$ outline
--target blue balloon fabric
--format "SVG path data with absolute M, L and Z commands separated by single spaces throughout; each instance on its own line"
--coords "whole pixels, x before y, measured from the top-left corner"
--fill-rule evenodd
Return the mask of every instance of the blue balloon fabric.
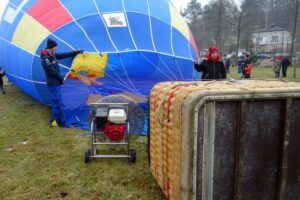
M 50 96 L 40 59 L 40 53 L 46 46 L 46 41 L 50 38 L 56 40 L 59 45 L 59 52 L 66 52 L 78 49 L 84 49 L 86 53 L 80 58 L 61 60 L 60 65 L 62 74 L 65 78 L 65 83 L 62 87 L 62 95 L 68 127 L 88 128 L 88 115 L 91 103 L 104 96 L 123 94 L 136 100 L 147 110 L 148 96 L 152 87 L 157 83 L 165 81 L 194 80 L 195 76 L 193 65 L 193 60 L 197 60 L 198 56 L 197 47 L 187 24 L 169 0 L 75 0 L 10 0 L 1 20 L 0 29 L 0 62 L 5 70 L 10 81 L 32 97 L 44 104 L 50 105 Z M 70 70 L 77 67 L 76 75 Z

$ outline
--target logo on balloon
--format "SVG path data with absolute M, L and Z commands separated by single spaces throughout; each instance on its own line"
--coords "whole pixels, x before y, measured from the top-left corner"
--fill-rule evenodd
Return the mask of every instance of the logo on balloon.
M 127 23 L 126 18 L 124 13 L 111 13 L 109 14 L 103 14 L 103 17 L 105 20 L 107 27 L 113 28 L 114 27 L 127 27 Z
M 12 7 L 8 7 L 4 15 L 4 20 L 9 23 L 12 24 L 14 21 L 16 17 L 19 12 L 28 1 L 29 0 L 22 0 L 18 6 Z

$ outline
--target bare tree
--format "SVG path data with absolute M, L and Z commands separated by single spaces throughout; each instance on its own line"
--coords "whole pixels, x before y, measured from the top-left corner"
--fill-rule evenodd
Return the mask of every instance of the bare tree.
M 244 12 L 241 11 L 237 12 L 237 19 L 236 17 L 237 23 L 237 46 L 236 55 L 238 56 L 240 45 L 240 41 L 242 29 L 242 27 L 243 13 Z
M 199 47 L 203 46 L 204 37 L 203 36 L 204 29 L 203 26 L 204 21 L 202 19 L 202 11 L 201 4 L 196 0 L 192 0 L 188 3 L 187 8 L 185 8 L 181 13 L 187 20 L 189 24 L 189 26 L 193 34 L 194 34 L 195 40 L 198 46 Z
M 232 0 L 230 2 L 232 6 L 231 11 L 233 14 L 234 23 L 234 27 L 236 27 L 236 34 L 237 32 L 236 39 L 237 42 L 236 47 L 236 54 L 238 55 L 240 47 L 241 37 L 246 24 L 246 20 L 245 20 L 249 15 L 249 13 L 247 12 L 249 5 L 249 1 L 245 1 L 241 2 L 241 5 L 239 6 Z
M 222 13 L 224 8 L 223 4 L 223 0 L 218 0 L 218 24 L 217 39 L 217 46 L 220 48 L 221 54 L 223 49 L 222 46 L 223 48 L 222 41 L 222 20 L 223 22 L 222 17 L 223 17 Z
M 291 62 L 293 66 L 293 58 L 294 46 L 296 33 L 297 27 L 298 16 L 299 0 L 294 0 L 296 1 L 295 4 L 296 5 L 295 12 L 294 27 L 292 39 L 291 52 Z M 294 65 L 294 78 L 296 78 L 296 65 Z

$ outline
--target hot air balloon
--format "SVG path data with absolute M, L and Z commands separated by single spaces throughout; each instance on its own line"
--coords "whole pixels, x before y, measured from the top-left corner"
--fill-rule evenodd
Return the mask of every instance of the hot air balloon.
M 59 51 L 66 52 L 77 49 L 84 49 L 85 53 L 74 58 L 61 61 L 60 65 L 62 74 L 65 78 L 65 83 L 62 88 L 62 94 L 67 122 L 67 126 L 87 128 L 88 123 L 89 104 L 102 97 L 117 94 L 123 94 L 131 97 L 143 105 L 146 105 L 148 96 L 152 87 L 159 82 L 168 81 L 191 80 L 195 78 L 192 61 L 197 59 L 198 52 L 195 42 L 187 24 L 169 0 L 65 0 L 10 0 L 1 20 L 0 31 L 0 62 L 5 70 L 9 80 L 29 95 L 44 104 L 49 105 L 50 101 L 49 93 L 40 59 L 40 52 L 46 46 L 46 42 L 50 37 L 59 43 Z

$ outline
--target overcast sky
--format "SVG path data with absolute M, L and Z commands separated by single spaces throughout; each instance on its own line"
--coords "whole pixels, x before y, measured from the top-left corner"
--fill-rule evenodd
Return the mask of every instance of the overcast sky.
M 181 8 L 185 8 L 188 2 L 190 2 L 190 0 L 171 0 L 175 6 L 176 6 L 179 11 L 180 9 Z M 3 12 L 4 8 L 5 10 L 5 5 L 7 4 L 8 0 L 0 0 L 0 19 L 1 19 Z M 208 0 L 198 0 L 201 4 L 202 6 L 208 3 L 210 1 Z M 236 2 L 238 2 L 241 0 L 236 0 Z
M 185 8 L 188 2 L 190 2 L 190 0 L 171 0 L 175 6 L 176 6 L 179 11 L 181 7 L 184 8 Z M 208 0 L 199 0 L 197 1 L 201 3 L 201 5 L 204 5 L 208 3 L 210 1 Z
M 181 7 L 184 8 L 185 8 L 187 4 L 190 0 L 171 0 L 175 6 L 176 6 L 179 11 Z M 6 4 L 7 4 L 8 0 L 0 0 L 0 20 L 2 16 L 2 14 L 4 9 Z M 202 5 L 206 4 L 209 0 L 199 0 L 197 1 L 201 2 Z

